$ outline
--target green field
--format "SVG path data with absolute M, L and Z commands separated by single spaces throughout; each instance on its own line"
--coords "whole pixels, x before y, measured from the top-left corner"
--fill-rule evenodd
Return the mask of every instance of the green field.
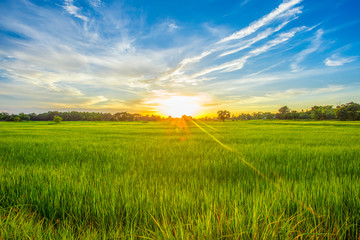
M 218 122 L 176 122 L 65 122 L 58 124 L 47 122 L 0 122 L 0 239 L 235 239 L 359 239 L 360 232 L 360 122 L 313 121 L 268 121 Z

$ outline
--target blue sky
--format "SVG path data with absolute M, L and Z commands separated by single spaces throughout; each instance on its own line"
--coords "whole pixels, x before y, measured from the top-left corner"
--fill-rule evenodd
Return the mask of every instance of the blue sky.
M 135 0 L 123 1 L 88 0 L 0 0 L 0 111 L 15 113 L 20 112 L 44 112 L 50 110 L 78 110 L 85 111 L 158 113 L 169 99 L 184 100 L 199 106 L 197 114 L 213 114 L 220 109 L 227 109 L 234 113 L 260 111 L 275 111 L 284 104 L 296 110 L 309 108 L 314 105 L 334 105 L 351 101 L 360 102 L 360 2 L 356 0 L 295 0 L 275 1 L 251 0 L 229 1 L 208 0 L 190 1 Z

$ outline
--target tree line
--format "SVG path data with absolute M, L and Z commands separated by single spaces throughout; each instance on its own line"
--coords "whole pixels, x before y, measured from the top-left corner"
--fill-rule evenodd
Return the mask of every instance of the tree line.
M 281 119 L 285 120 L 296 119 L 331 120 L 336 119 L 344 121 L 349 120 L 353 121 L 360 120 L 360 104 L 351 102 L 334 107 L 332 105 L 320 106 L 313 106 L 311 109 L 299 111 L 293 110 L 286 106 L 280 108 L 277 113 L 266 112 L 242 113 L 236 116 L 230 114 L 230 112 L 226 110 L 221 110 L 217 111 L 218 117 L 216 118 L 203 117 L 198 119 L 205 120 L 219 120 L 224 121 L 225 119 L 236 120 L 276 119 Z M 37 114 L 33 113 L 27 114 L 23 113 L 15 114 L 9 114 L 5 112 L 0 113 L 0 121 L 52 121 L 55 117 L 59 117 L 64 121 L 161 121 L 171 119 L 171 117 L 165 118 L 158 115 L 149 115 L 133 114 L 126 112 L 121 112 L 113 114 L 109 113 L 89 112 L 67 111 L 69 112 L 49 111 L 49 112 Z M 190 116 L 183 116 L 184 119 Z
M 344 121 L 347 120 L 353 121 L 360 120 L 360 106 L 358 103 L 351 102 L 334 107 L 332 105 L 320 106 L 314 105 L 311 109 L 298 111 L 292 110 L 288 107 L 284 106 L 279 109 L 277 113 L 265 112 L 255 112 L 251 114 L 247 113 L 242 113 L 238 115 L 234 115 L 230 116 L 230 112 L 226 110 L 221 110 L 217 112 L 218 115 L 217 119 L 224 121 L 225 119 L 236 120 L 245 120 L 268 119 L 273 119 L 288 120 L 295 119 L 332 120 L 336 119 Z M 212 120 L 206 117 L 201 120 Z
M 121 112 L 113 114 L 109 113 L 91 112 L 86 112 L 70 111 L 66 112 L 52 111 L 47 112 L 38 114 L 34 113 L 27 114 L 23 113 L 15 114 L 9 114 L 5 112 L 0 113 L 0 121 L 53 121 L 55 117 L 60 117 L 64 121 L 160 121 L 166 119 L 157 115 L 147 115 L 143 116 L 143 115 L 137 113 L 133 114 L 126 112 Z

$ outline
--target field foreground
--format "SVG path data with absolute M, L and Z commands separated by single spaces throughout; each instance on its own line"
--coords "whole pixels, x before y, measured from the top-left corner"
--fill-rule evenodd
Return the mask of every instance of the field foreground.
M 360 122 L 301 122 L 293 121 L 195 122 L 178 120 L 170 122 L 68 122 L 57 124 L 46 122 L 0 123 L 0 239 L 242 239 L 358 239 L 360 235 Z

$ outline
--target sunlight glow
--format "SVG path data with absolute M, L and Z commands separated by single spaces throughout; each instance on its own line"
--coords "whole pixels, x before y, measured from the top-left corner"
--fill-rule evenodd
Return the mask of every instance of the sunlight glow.
M 195 116 L 201 109 L 201 102 L 199 97 L 187 96 L 172 96 L 170 97 L 165 99 L 161 99 L 159 102 L 159 111 L 161 114 L 165 116 L 180 117 L 183 115 L 191 116 Z

